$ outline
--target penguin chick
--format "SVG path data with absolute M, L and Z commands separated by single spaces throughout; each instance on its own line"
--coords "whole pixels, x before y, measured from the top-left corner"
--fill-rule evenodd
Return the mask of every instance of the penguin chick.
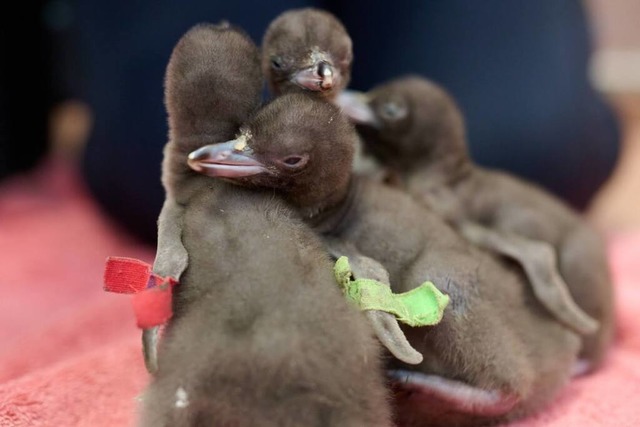
M 247 427 L 391 426 L 388 393 L 382 372 L 380 348 L 364 316 L 346 303 L 333 277 L 332 266 L 318 238 L 282 200 L 269 191 L 251 191 L 197 173 L 187 166 L 187 153 L 207 143 L 231 138 L 260 101 L 261 79 L 258 50 L 245 34 L 228 26 L 198 25 L 187 32 L 177 43 L 166 68 L 165 97 L 171 137 L 164 150 L 163 182 L 175 208 L 160 226 L 159 244 L 182 247 L 188 261 L 174 290 L 173 315 L 160 342 L 155 373 L 144 394 L 139 425 L 146 427 L 178 427 L 212 425 Z M 235 167 L 246 173 L 252 166 L 235 163 Z
M 153 271 L 162 277 L 172 277 L 179 281 L 188 264 L 188 255 L 181 239 L 183 210 L 186 202 L 191 196 L 191 187 L 199 178 L 187 165 L 186 160 L 188 153 L 200 145 L 222 139 L 234 134 L 239 126 L 254 111 L 261 100 L 262 77 L 259 67 L 259 56 L 257 47 L 241 30 L 226 23 L 218 25 L 204 23 L 195 26 L 183 35 L 174 48 L 165 78 L 165 106 L 171 113 L 168 118 L 170 144 L 165 145 L 162 182 L 165 192 L 165 200 L 158 219 L 158 236 Z M 152 373 L 157 369 L 157 345 L 159 337 L 159 327 L 143 330 L 142 339 L 145 364 L 148 371 Z M 210 120 L 212 113 L 218 120 Z
M 209 146 L 207 156 L 199 159 L 207 164 L 207 173 L 253 188 L 267 188 L 283 196 L 322 235 L 345 242 L 363 255 L 380 263 L 388 272 L 395 292 L 409 291 L 429 279 L 452 299 L 441 322 L 433 327 L 403 328 L 411 344 L 425 356 L 423 362 L 415 366 L 391 361 L 399 387 L 423 398 L 418 405 L 404 405 L 397 418 L 412 425 L 476 425 L 518 418 L 540 408 L 553 399 L 570 377 L 579 347 L 579 337 L 551 318 L 537 301 L 519 270 L 470 244 L 434 213 L 425 209 L 404 192 L 362 177 L 352 176 L 351 159 L 358 136 L 346 117 L 333 105 L 303 94 L 288 94 L 277 98 L 259 111 L 242 129 L 243 135 L 249 135 L 242 150 L 232 150 L 237 141 Z M 232 152 L 235 160 L 263 169 L 244 173 L 218 160 L 219 154 Z
M 349 84 L 352 59 L 352 42 L 342 23 L 331 13 L 313 8 L 303 8 L 286 11 L 273 20 L 268 27 L 262 40 L 262 68 L 271 92 L 275 95 L 299 90 L 310 91 L 328 99 L 332 99 Z
M 572 315 L 571 308 L 561 302 L 566 288 L 581 309 L 598 323 L 589 322 L 585 317 L 573 316 L 567 321 L 585 334 L 581 356 L 587 371 L 595 369 L 602 363 L 613 336 L 614 326 L 613 288 L 602 237 L 577 212 L 562 201 L 537 185 L 505 172 L 480 167 L 473 162 L 468 153 L 463 116 L 452 97 L 440 86 L 419 76 L 406 76 L 381 85 L 365 95 L 344 94 L 345 105 L 352 105 L 360 118 L 359 130 L 368 148 L 382 164 L 393 169 L 416 200 L 443 215 L 473 242 L 514 259 L 523 267 L 533 286 L 550 297 L 547 306 L 557 315 Z M 600 325 L 596 333 L 591 333 L 594 329 L 589 324 Z M 547 286 L 556 283 L 555 290 Z

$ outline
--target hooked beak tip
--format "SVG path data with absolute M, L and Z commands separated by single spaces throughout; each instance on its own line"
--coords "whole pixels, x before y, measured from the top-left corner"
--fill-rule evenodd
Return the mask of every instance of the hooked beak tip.
M 352 121 L 359 124 L 367 125 L 378 128 L 379 122 L 372 108 L 369 104 L 369 100 L 366 94 L 361 92 L 350 90 L 342 90 L 334 102 Z
M 193 157 L 190 154 L 187 160 L 187 163 L 190 168 L 198 172 L 201 172 L 203 169 L 199 161 Z
M 190 152 L 187 157 L 187 163 L 189 167 L 198 172 L 202 172 L 202 167 L 200 163 L 200 161 L 202 157 L 202 152 L 199 148 L 198 150 Z
M 329 79 L 324 79 L 320 82 L 320 86 L 322 90 L 328 90 L 332 88 L 333 86 L 333 82 L 331 78 L 327 78 Z
M 323 61 L 318 64 L 317 69 L 317 73 L 320 77 L 320 85 L 322 89 L 330 89 L 333 85 L 333 75 L 334 77 L 333 67 L 327 62 Z

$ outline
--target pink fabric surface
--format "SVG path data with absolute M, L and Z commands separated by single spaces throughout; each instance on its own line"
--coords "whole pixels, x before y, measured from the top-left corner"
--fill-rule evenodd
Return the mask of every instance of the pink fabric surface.
M 0 185 L 0 331 L 0 426 L 134 426 L 136 419 L 137 398 L 147 381 L 140 350 L 139 332 L 136 328 L 129 297 L 102 292 L 102 278 L 106 257 L 114 255 L 138 258 L 149 262 L 153 261 L 153 250 L 132 240 L 105 217 L 91 199 L 73 171 L 55 162 L 49 162 L 36 171 Z M 605 365 L 598 373 L 572 381 L 553 405 L 540 414 L 512 424 L 512 427 L 543 427 L 640 426 L 640 250 L 640 232 L 609 237 L 609 250 L 616 288 L 618 332 L 615 344 Z

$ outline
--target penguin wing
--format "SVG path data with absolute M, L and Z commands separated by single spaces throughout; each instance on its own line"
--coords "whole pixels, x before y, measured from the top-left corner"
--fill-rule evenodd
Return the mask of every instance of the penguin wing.
M 462 235 L 475 244 L 515 260 L 522 266 L 537 299 L 559 321 L 579 334 L 586 335 L 594 333 L 599 326 L 598 322 L 590 316 L 576 303 L 558 269 L 556 250 L 546 242 L 529 239 L 525 237 L 513 234 L 501 232 L 470 221 L 466 221 L 459 224 L 458 228 Z
M 182 241 L 182 227 L 183 223 L 184 207 L 175 202 L 173 199 L 167 198 L 162 208 L 158 221 L 158 237 L 156 255 L 153 266 L 153 272 L 163 277 L 172 277 L 179 282 L 181 274 L 186 270 L 188 263 L 188 255 Z
M 178 282 L 188 263 L 188 254 L 182 242 L 182 230 L 184 207 L 167 197 L 161 210 L 158 221 L 158 237 L 156 255 L 153 266 L 153 272 L 163 277 L 172 277 Z M 160 326 L 143 329 L 142 336 L 142 348 L 146 368 L 149 373 L 154 374 L 157 370 L 157 350 L 160 332 Z
M 408 364 L 418 364 L 422 362 L 424 356 L 411 346 L 399 325 L 398 320 L 393 314 L 379 310 L 365 310 L 365 314 L 379 341 L 398 359 Z M 363 278 L 376 280 L 390 287 L 388 270 L 377 261 L 362 254 L 352 243 L 336 237 L 325 236 L 323 240 L 327 250 L 331 256 L 338 259 L 343 256 L 347 257 L 351 266 L 351 272 L 355 279 Z

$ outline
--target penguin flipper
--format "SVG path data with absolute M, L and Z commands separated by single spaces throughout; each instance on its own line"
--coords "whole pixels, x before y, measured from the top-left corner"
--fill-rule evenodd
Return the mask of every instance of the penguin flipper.
M 522 267 L 532 287 L 534 294 L 540 303 L 558 320 L 566 326 L 581 335 L 588 335 L 593 333 L 599 328 L 599 323 L 580 308 L 573 298 L 566 283 L 560 274 L 557 266 L 555 250 L 548 243 L 527 238 L 513 234 L 499 232 L 488 228 L 476 223 L 466 221 L 459 224 L 460 231 L 467 239 L 480 246 L 494 251 L 518 262 Z
M 412 347 L 399 325 L 398 320 L 393 314 L 379 310 L 366 310 L 365 314 L 375 333 L 380 342 L 398 359 L 408 364 L 418 364 L 422 362 L 424 356 Z M 349 260 L 353 277 L 356 279 L 360 278 L 373 279 L 390 287 L 389 274 L 385 267 L 376 260 L 364 255 L 352 244 L 336 238 L 325 238 L 324 241 L 331 256 L 337 258 L 345 255 Z
M 156 254 L 153 266 L 153 272 L 163 277 L 171 277 L 178 281 L 188 265 L 188 254 L 182 242 L 182 228 L 184 208 L 168 197 L 162 208 L 158 221 L 158 238 Z M 157 357 L 157 349 L 159 338 L 160 326 L 143 329 L 142 336 L 142 347 L 145 364 L 147 371 L 152 374 L 156 372 L 158 366 Z
M 158 237 L 156 255 L 153 266 L 153 272 L 163 277 L 172 277 L 178 282 L 182 273 L 186 270 L 188 263 L 188 254 L 182 242 L 182 230 L 184 207 L 178 204 L 173 200 L 167 197 L 160 213 L 158 221 Z

